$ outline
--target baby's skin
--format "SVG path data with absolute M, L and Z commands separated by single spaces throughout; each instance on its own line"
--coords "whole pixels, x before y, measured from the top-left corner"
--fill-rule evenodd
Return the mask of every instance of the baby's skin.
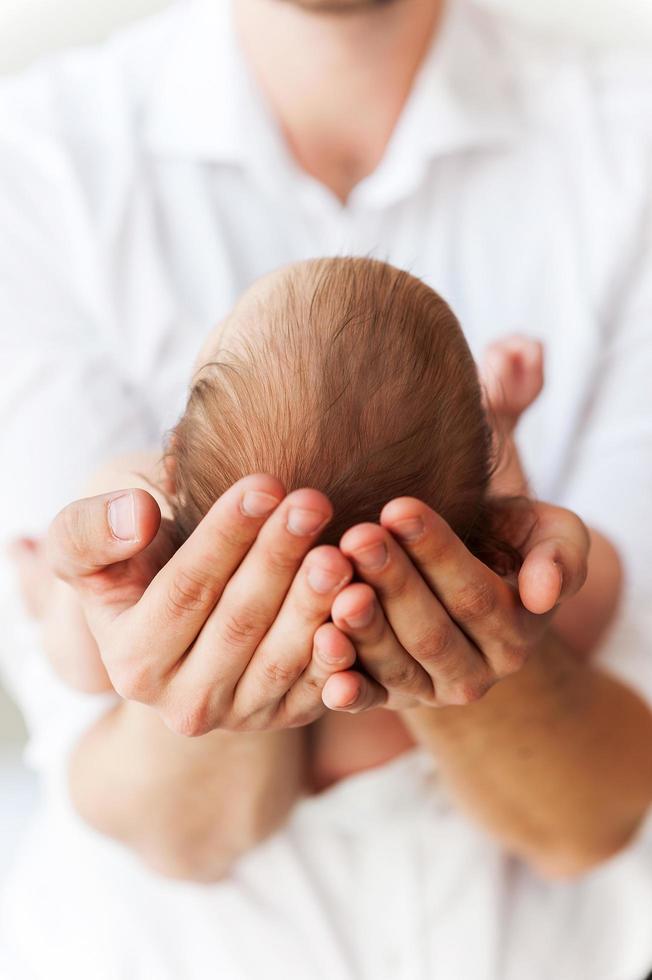
M 111 691 L 111 685 L 76 595 L 70 587 L 52 576 L 40 545 L 34 541 L 22 541 L 15 546 L 14 553 L 26 605 L 31 615 L 41 622 L 44 648 L 56 672 L 71 686 L 89 692 Z M 540 344 L 525 337 L 513 337 L 489 347 L 479 369 L 494 427 L 500 462 L 494 478 L 496 493 L 527 494 L 527 481 L 521 467 L 513 437 L 518 420 L 540 393 L 543 385 L 543 352 Z M 387 762 L 411 746 L 413 742 L 397 712 L 375 709 L 358 715 L 350 715 L 328 710 L 306 730 L 310 749 L 310 783 L 313 791 L 318 791 L 352 774 Z M 170 488 L 166 484 L 167 476 L 160 463 L 160 451 L 156 451 L 115 461 L 95 476 L 85 491 L 90 494 L 110 492 L 125 486 L 144 485 L 152 494 L 154 486 L 161 489 L 155 496 L 165 517 L 172 517 L 165 494 Z M 610 550 L 599 554 L 600 574 L 590 577 L 583 603 L 585 623 L 578 623 L 575 612 L 572 619 L 579 633 L 588 628 L 598 601 L 603 601 L 605 593 L 597 588 L 594 600 L 591 595 L 591 581 L 614 583 L 619 579 L 612 566 L 618 559 Z M 615 607 L 615 596 L 610 596 L 611 609 Z

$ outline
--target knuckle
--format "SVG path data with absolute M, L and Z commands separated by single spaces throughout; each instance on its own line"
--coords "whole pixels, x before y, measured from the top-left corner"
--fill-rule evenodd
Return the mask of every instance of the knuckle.
M 222 524 L 214 528 L 214 534 L 216 546 L 221 550 L 228 552 L 242 550 L 245 540 L 245 535 L 242 527 L 237 523 L 230 523 Z
M 63 509 L 56 520 L 58 527 L 60 537 L 68 552 L 75 556 L 84 552 L 86 548 L 86 541 L 87 537 L 78 505 L 74 504 L 70 504 Z
M 172 619 L 177 619 L 185 616 L 190 613 L 210 608 L 215 600 L 211 583 L 206 579 L 186 570 L 178 570 L 170 586 L 167 597 L 167 611 Z
M 123 699 L 147 704 L 151 704 L 157 697 L 158 685 L 156 676 L 151 664 L 144 662 L 140 663 L 131 661 L 120 665 L 112 665 L 109 669 L 111 680 L 115 690 Z
M 262 665 L 262 672 L 265 682 L 276 687 L 282 686 L 287 688 L 293 683 L 297 676 L 297 671 L 287 665 L 275 660 L 266 660 Z
M 389 568 L 390 572 L 383 580 L 380 586 L 384 598 L 390 601 L 399 600 L 403 598 L 406 592 L 409 581 L 409 576 L 405 570 L 396 567 L 392 568 L 390 563 Z
M 500 664 L 500 676 L 502 677 L 510 675 L 519 671 L 525 664 L 528 659 L 529 652 L 525 646 L 517 645 L 505 645 L 501 651 Z
M 455 705 L 468 705 L 481 699 L 493 685 L 493 679 L 488 677 L 481 677 L 477 678 L 465 678 L 453 686 L 451 703 Z
M 302 681 L 306 693 L 311 704 L 315 701 L 320 701 L 322 691 L 326 681 L 326 677 L 315 672 L 311 671 L 307 671 Z
M 410 644 L 410 653 L 421 663 L 435 664 L 446 658 L 453 645 L 456 632 L 455 628 L 450 619 L 429 627 L 416 637 L 415 641 Z
M 55 517 L 50 526 L 48 534 L 46 547 L 48 560 L 55 573 L 60 577 L 66 580 L 69 576 L 69 569 L 84 565 L 88 550 L 88 538 L 80 512 L 78 504 L 71 504 L 66 507 Z
M 259 638 L 264 631 L 267 624 L 262 623 L 260 617 L 252 610 L 243 609 L 229 614 L 221 624 L 220 629 L 222 641 L 228 648 L 239 648 L 251 646 L 253 642 L 257 642 Z
M 419 667 L 415 662 L 406 659 L 392 665 L 387 668 L 382 677 L 381 682 L 387 689 L 414 689 L 419 687 L 420 673 Z
M 273 576 L 286 575 L 291 572 L 295 572 L 298 566 L 297 558 L 290 552 L 279 546 L 268 547 L 265 554 L 265 562 L 268 572 Z
M 323 608 L 329 609 L 329 597 L 320 596 L 315 594 L 311 594 L 307 589 L 305 593 L 297 591 L 293 597 L 292 607 L 297 625 L 301 623 L 306 624 L 323 623 L 325 614 Z
M 447 563 L 451 558 L 452 554 L 453 534 L 449 526 L 440 518 L 434 527 L 430 529 L 427 539 L 427 556 L 428 562 L 434 565 L 439 565 Z
M 167 727 L 176 734 L 188 738 L 199 738 L 209 733 L 213 728 L 209 697 L 205 694 L 196 698 L 192 703 L 170 711 L 164 718 Z
M 455 619 L 470 624 L 490 618 L 496 610 L 497 602 L 495 591 L 488 582 L 477 582 L 472 585 L 460 589 L 452 605 L 451 611 Z

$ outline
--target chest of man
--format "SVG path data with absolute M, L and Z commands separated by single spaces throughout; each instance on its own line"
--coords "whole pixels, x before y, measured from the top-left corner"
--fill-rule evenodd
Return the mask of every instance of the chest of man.
M 529 414 L 521 430 L 521 448 L 536 491 L 553 498 L 566 467 L 572 440 L 594 382 L 602 340 L 601 335 L 608 295 L 601 296 L 596 276 L 607 271 L 597 233 L 589 247 L 586 240 L 598 218 L 581 214 L 582 196 L 576 196 L 563 160 L 542 153 L 529 169 L 521 158 L 499 152 L 483 162 L 458 156 L 437 161 L 409 193 L 394 195 L 384 206 L 375 199 L 374 174 L 357 188 L 345 208 L 313 179 L 297 174 L 290 178 L 180 161 L 159 161 L 155 168 L 131 175 L 131 198 L 138 206 L 116 210 L 121 225 L 103 231 L 122 247 L 104 251 L 103 273 L 112 305 L 109 327 L 128 383 L 145 399 L 152 421 L 152 437 L 172 425 L 181 410 L 194 359 L 206 333 L 229 310 L 244 288 L 258 277 L 283 264 L 314 256 L 340 254 L 372 255 L 411 270 L 440 292 L 455 309 L 476 357 L 496 337 L 519 331 L 542 339 L 546 346 L 546 385 L 543 397 Z

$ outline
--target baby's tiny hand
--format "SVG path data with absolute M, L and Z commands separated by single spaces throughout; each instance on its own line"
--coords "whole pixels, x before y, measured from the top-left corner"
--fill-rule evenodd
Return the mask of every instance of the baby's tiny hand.
M 543 387 L 544 380 L 542 343 L 533 339 L 516 335 L 494 343 L 486 351 L 478 373 L 484 389 L 486 403 L 494 430 L 494 451 L 498 462 L 492 481 L 492 488 L 495 493 L 506 495 L 528 495 L 528 484 L 514 439 L 514 433 L 520 417 L 539 395 Z
M 512 433 L 523 412 L 534 402 L 542 390 L 544 381 L 543 360 L 543 346 L 539 341 L 524 336 L 516 335 L 494 343 L 486 349 L 480 369 L 480 378 L 485 390 L 487 403 L 503 435 Z

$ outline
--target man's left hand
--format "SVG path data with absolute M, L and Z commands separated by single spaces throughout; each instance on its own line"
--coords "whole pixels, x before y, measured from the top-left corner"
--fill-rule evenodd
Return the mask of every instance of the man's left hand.
M 341 551 L 352 561 L 360 581 L 347 587 L 336 597 L 332 609 L 333 622 L 354 644 L 363 671 L 349 670 L 331 676 L 323 689 L 323 701 L 330 709 L 357 712 L 380 702 L 391 709 L 467 704 L 481 697 L 495 682 L 521 669 L 548 629 L 556 607 L 579 591 L 586 577 L 590 536 L 580 519 L 572 512 L 548 504 L 515 502 L 509 522 L 513 540 L 519 546 L 523 560 L 517 581 L 512 585 L 473 556 L 442 518 L 417 499 L 400 498 L 386 505 L 378 524 L 362 524 L 350 529 L 341 540 Z

